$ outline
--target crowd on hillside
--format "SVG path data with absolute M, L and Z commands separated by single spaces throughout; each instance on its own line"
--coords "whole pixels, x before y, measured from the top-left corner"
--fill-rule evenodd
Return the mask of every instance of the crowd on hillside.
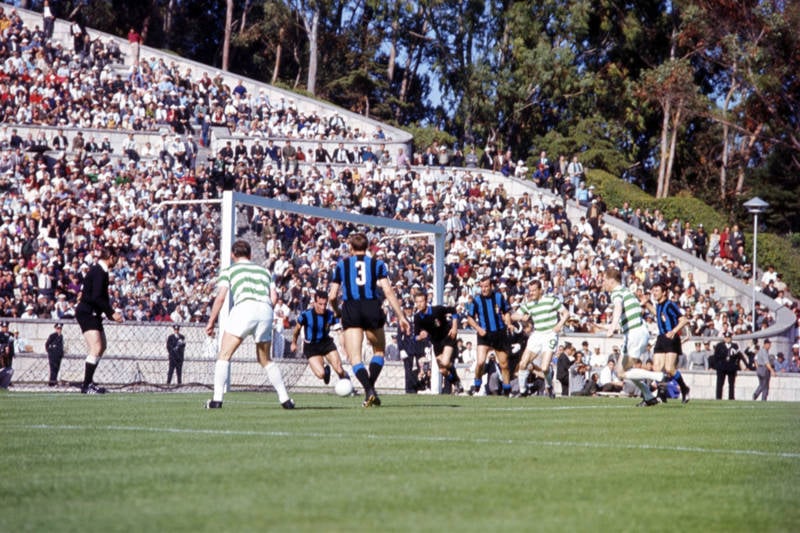
M 115 153 L 112 148 L 95 150 L 90 141 L 64 138 L 62 131 L 41 143 L 69 145 L 55 160 L 25 143 L 11 128 L 4 129 L 0 144 L 0 217 L 0 314 L 10 317 L 70 318 L 84 273 L 99 246 L 116 245 L 124 254 L 114 271 L 113 298 L 127 320 L 205 321 L 218 268 L 219 208 L 207 205 L 155 208 L 163 200 L 216 199 L 224 187 L 293 202 L 444 226 L 448 230 L 444 302 L 463 309 L 468 304 L 481 276 L 490 275 L 513 305 L 521 302 L 523 282 L 534 276 L 547 281 L 548 290 L 562 298 L 572 314 L 569 331 L 591 331 L 594 324 L 608 319 L 608 296 L 600 289 L 602 272 L 611 265 L 621 269 L 624 283 L 642 292 L 658 281 L 667 281 L 674 297 L 691 316 L 693 334 L 711 336 L 768 327 L 775 318 L 767 309 L 758 309 L 755 326 L 749 322 L 750 311 L 737 304 L 716 298 L 714 286 L 700 287 L 668 257 L 650 254 L 640 240 L 622 238 L 602 223 L 607 206 L 582 180 L 583 171 L 577 157 L 550 165 L 543 152 L 533 172 L 533 180 L 559 194 L 554 198 L 532 191 L 513 198 L 501 184 L 493 185 L 483 178 L 480 169 L 489 167 L 508 175 L 527 176 L 531 171 L 502 151 L 487 150 L 481 160 L 471 151 L 464 156 L 435 144 L 410 158 L 381 151 L 346 155 L 348 167 L 331 167 L 340 153 L 308 153 L 318 165 L 297 167 L 298 153 L 290 141 L 265 140 L 263 152 L 226 143 L 211 163 L 193 160 L 191 147 L 171 134 L 146 154 Z M 331 221 L 303 219 L 290 214 L 244 209 L 239 217 L 274 273 L 282 296 L 275 315 L 288 324 L 306 306 L 315 289 L 324 289 L 334 260 L 347 252 L 343 243 L 352 226 Z M 390 232 L 368 229 L 372 252 L 386 261 L 402 299 L 432 287 L 432 245 L 424 238 L 405 238 Z M 180 86 L 177 67 L 158 63 L 154 69 L 143 64 L 141 71 L 150 84 L 141 92 L 138 79 L 122 80 L 122 86 L 107 94 L 90 82 L 82 102 L 99 99 L 98 106 L 106 109 L 105 97 L 122 109 L 136 109 L 138 104 L 118 94 L 145 96 L 152 90 L 190 102 L 223 94 L 214 83 Z M 567 218 L 564 202 L 576 201 L 587 210 L 577 221 Z M 237 129 L 242 121 L 252 125 L 253 115 L 223 112 Z M 229 97 L 250 103 L 250 96 L 234 88 Z M 276 117 L 297 117 L 288 104 Z M 16 28 L 18 38 L 26 30 L 13 23 L 2 31 Z M 330 131 L 356 131 L 343 123 Z M 413 163 L 425 165 L 418 172 L 412 169 Z M 66 112 L 66 125 L 76 125 Z
M 168 130 L 208 146 L 210 126 L 228 126 L 230 133 L 253 137 L 283 137 L 319 139 L 381 140 L 385 135 L 380 127 L 370 132 L 348 125 L 339 113 L 323 116 L 313 112 L 300 112 L 293 99 L 280 98 L 271 100 L 263 89 L 249 91 L 240 80 L 233 88 L 225 84 L 221 75 L 212 76 L 205 72 L 197 78 L 189 67 L 182 70 L 178 64 L 153 57 L 140 59 L 136 66 L 123 66 L 123 54 L 114 40 L 92 39 L 81 24 L 74 23 L 72 48 L 50 38 L 41 27 L 27 28 L 13 10 L 7 13 L 0 6 L 0 61 L 3 65 L 0 81 L 0 122 L 7 123 L 137 131 Z M 37 139 L 25 139 L 33 144 Z

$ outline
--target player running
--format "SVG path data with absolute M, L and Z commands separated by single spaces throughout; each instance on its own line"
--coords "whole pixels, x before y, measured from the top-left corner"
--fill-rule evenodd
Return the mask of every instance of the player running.
M 453 393 L 462 393 L 463 389 L 454 365 L 454 356 L 457 345 L 458 319 L 457 311 L 454 307 L 437 305 L 433 306 L 428 304 L 427 293 L 417 293 L 414 298 L 415 307 L 414 322 L 414 331 L 418 331 L 417 340 L 430 339 L 440 372 L 445 380 L 451 384 Z
M 475 394 L 480 391 L 485 364 L 490 351 L 494 350 L 496 359 L 502 375 L 502 388 L 503 394 L 509 394 L 511 390 L 510 379 L 510 371 L 508 359 L 508 326 L 510 322 L 510 306 L 504 296 L 499 292 L 495 291 L 491 279 L 485 275 L 479 282 L 480 293 L 476 295 L 467 310 L 467 323 L 477 331 L 477 346 L 474 382 L 470 390 L 470 394 Z
M 364 233 L 357 232 L 350 235 L 349 239 L 352 255 L 339 260 L 333 272 L 328 296 L 333 311 L 341 317 L 343 329 L 343 344 L 350 363 L 357 378 L 364 388 L 365 394 L 364 407 L 379 406 L 380 400 L 375 390 L 375 384 L 384 364 L 385 336 L 384 327 L 386 319 L 382 306 L 381 290 L 397 317 L 399 328 L 406 333 L 410 333 L 410 325 L 406 319 L 388 277 L 388 270 L 384 262 L 366 255 L 368 240 Z M 372 346 L 373 354 L 368 371 L 362 361 L 362 345 L 365 336 Z M 341 289 L 343 303 L 340 310 L 338 298 Z
M 327 309 L 328 297 L 326 293 L 319 291 L 315 293 L 314 300 L 311 307 L 300 314 L 293 332 L 293 339 L 291 345 L 291 351 L 296 352 L 300 331 L 304 329 L 303 355 L 308 359 L 309 366 L 313 374 L 327 385 L 330 381 L 332 367 L 334 372 L 342 379 L 350 379 L 343 369 L 341 359 L 334 341 L 330 334 L 331 326 L 339 323 L 331 310 Z M 324 363 L 326 359 L 330 365 Z
M 655 344 L 653 357 L 654 371 L 665 373 L 665 378 L 674 379 L 678 384 L 681 393 L 682 403 L 688 403 L 688 397 L 690 389 L 686 384 L 681 374 L 677 370 L 677 358 L 682 352 L 682 345 L 680 333 L 689 321 L 677 304 L 668 298 L 668 292 L 666 286 L 662 283 L 656 283 L 651 288 L 650 292 L 656 303 L 655 307 L 646 295 L 641 300 L 642 305 L 655 315 L 659 333 Z
M 544 374 L 547 387 L 547 393 L 550 398 L 556 398 L 553 386 L 553 372 L 551 365 L 553 354 L 558 344 L 558 335 L 569 317 L 569 312 L 557 298 L 551 295 L 544 295 L 542 285 L 539 280 L 532 280 L 528 285 L 528 298 L 511 317 L 512 321 L 529 321 L 533 322 L 534 330 L 529 337 L 526 346 L 519 363 L 518 382 L 521 396 L 528 396 L 527 383 L 529 372 L 528 368 L 531 362 L 540 357 L 541 361 L 540 368 Z
M 614 267 L 606 269 L 602 288 L 610 293 L 613 306 L 613 313 L 611 322 L 608 326 L 597 325 L 607 330 L 607 337 L 612 337 L 618 329 L 624 336 L 621 364 L 617 363 L 617 373 L 620 378 L 631 380 L 642 393 L 644 400 L 637 406 L 651 406 L 656 405 L 660 402 L 652 393 L 645 380 L 661 381 L 664 373 L 649 371 L 639 368 L 634 368 L 634 360 L 642 360 L 642 355 L 646 353 L 649 339 L 649 333 L 643 321 L 640 302 L 630 290 L 622 285 L 620 271 Z

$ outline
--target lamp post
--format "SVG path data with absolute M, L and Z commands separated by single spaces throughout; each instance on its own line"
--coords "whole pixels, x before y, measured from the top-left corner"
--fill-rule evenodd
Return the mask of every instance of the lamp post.
M 770 205 L 766 202 L 758 197 L 754 197 L 743 204 L 750 214 L 754 215 L 753 250 L 753 261 L 752 284 L 752 322 L 753 332 L 755 332 L 756 326 L 756 305 L 757 271 L 757 244 L 758 222 L 758 215 L 765 212 Z

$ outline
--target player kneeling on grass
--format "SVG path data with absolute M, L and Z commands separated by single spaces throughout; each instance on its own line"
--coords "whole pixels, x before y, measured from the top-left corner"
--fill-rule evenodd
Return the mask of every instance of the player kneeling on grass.
M 232 264 L 221 271 L 217 284 L 218 290 L 205 331 L 209 336 L 213 336 L 215 323 L 230 290 L 233 298 L 233 306 L 229 314 L 224 330 L 214 374 L 214 397 L 206 403 L 206 409 L 222 408 L 225 385 L 229 374 L 231 358 L 244 339 L 252 334 L 256 343 L 257 360 L 266 371 L 269 380 L 277 392 L 281 406 L 286 409 L 293 409 L 295 405 L 286 390 L 280 368 L 270 360 L 273 316 L 273 306 L 277 300 L 277 295 L 270 272 L 265 268 L 250 262 L 251 248 L 247 241 L 238 240 L 232 244 Z
M 330 327 L 339 322 L 331 310 L 327 309 L 328 301 L 328 296 L 325 292 L 317 291 L 312 306 L 301 313 L 297 320 L 297 324 L 294 330 L 291 351 L 296 353 L 297 343 L 301 329 L 304 329 L 303 355 L 308 359 L 309 366 L 315 376 L 320 379 L 327 385 L 330 381 L 332 367 L 340 379 L 350 379 L 343 369 L 341 359 L 333 339 L 330 335 Z M 329 365 L 324 363 L 324 359 L 328 361 Z
M 416 338 L 418 341 L 430 339 L 440 372 L 445 380 L 451 384 L 453 393 L 460 393 L 464 391 L 454 366 L 453 359 L 457 345 L 458 317 L 456 308 L 447 306 L 432 306 L 428 304 L 428 296 L 424 293 L 417 293 L 414 298 L 415 307 L 414 322 L 414 331 L 419 332 Z

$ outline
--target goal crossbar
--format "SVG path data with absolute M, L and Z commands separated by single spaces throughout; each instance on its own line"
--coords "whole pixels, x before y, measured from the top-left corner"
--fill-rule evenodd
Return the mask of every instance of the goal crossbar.
M 222 201 L 222 221 L 221 266 L 227 266 L 230 262 L 230 251 L 236 230 L 234 205 L 245 205 L 296 214 L 304 216 L 328 219 L 398 231 L 397 238 L 434 235 L 434 277 L 433 298 L 435 304 L 441 304 L 443 300 L 445 244 L 446 229 L 440 225 L 416 223 L 369 215 L 347 212 L 277 200 L 254 195 L 230 191 L 224 191 Z

